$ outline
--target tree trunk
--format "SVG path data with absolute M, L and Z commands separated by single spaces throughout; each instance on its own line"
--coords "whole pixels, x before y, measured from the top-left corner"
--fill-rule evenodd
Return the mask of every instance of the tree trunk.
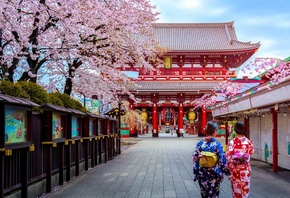
M 28 81 L 28 80 L 32 82 L 36 83 L 37 79 L 36 75 L 35 77 L 30 77 L 28 74 L 28 72 L 24 72 L 19 80 L 20 81 Z
M 73 85 L 72 80 L 75 76 L 75 70 L 76 72 L 77 68 L 79 68 L 82 63 L 82 62 L 78 60 L 80 59 L 75 59 L 71 65 L 69 65 L 69 72 L 68 70 L 69 75 L 66 79 L 64 90 L 64 93 L 68 94 L 70 97 L 70 95 L 72 91 L 72 87 Z
M 72 91 L 72 82 L 71 78 L 66 78 L 66 81 L 64 89 L 64 93 L 69 95 L 69 97 Z

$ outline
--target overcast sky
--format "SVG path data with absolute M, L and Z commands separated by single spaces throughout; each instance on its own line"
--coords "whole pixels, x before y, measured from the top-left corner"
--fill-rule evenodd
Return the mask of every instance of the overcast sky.
M 227 22 L 234 21 L 235 29 L 238 39 L 243 42 L 250 42 L 255 43 L 260 42 L 261 46 L 258 52 L 253 55 L 250 60 L 257 57 L 269 58 L 270 57 L 284 59 L 290 56 L 290 0 L 151 0 L 152 5 L 156 5 L 156 10 L 160 13 L 158 22 L 163 23 L 204 23 Z

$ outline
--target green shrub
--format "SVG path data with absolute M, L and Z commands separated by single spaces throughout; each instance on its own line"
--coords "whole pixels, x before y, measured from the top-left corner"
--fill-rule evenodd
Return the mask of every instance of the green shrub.
M 64 107 L 64 103 L 62 101 L 59 97 L 59 93 L 49 93 L 48 96 L 48 103 Z
M 83 112 L 88 112 L 88 111 L 82 104 L 82 103 L 77 100 L 73 99 L 75 103 L 75 109 L 79 110 Z
M 87 109 L 84 107 L 82 105 L 79 101 L 70 97 L 69 95 L 60 93 L 58 92 L 54 92 L 56 93 L 50 93 L 48 97 L 49 99 L 49 103 L 60 106 L 68 108 L 76 109 L 81 111 L 83 112 L 87 112 Z
M 1 82 L 0 80 L 0 93 L 7 95 L 28 99 L 33 102 L 40 105 L 40 106 L 46 103 L 50 103 L 51 104 L 60 106 L 79 110 L 83 112 L 87 112 L 88 111 L 84 106 L 83 108 L 82 103 L 77 100 L 72 98 L 68 95 L 57 92 L 53 93 L 47 93 L 45 89 L 40 85 L 32 82 L 26 81 L 22 81 L 17 83 L 13 83 L 9 81 L 2 80 Z M 42 111 L 41 107 L 34 107 L 33 110 L 38 112 L 42 112 Z
M 25 91 L 28 96 L 29 94 L 29 99 L 33 102 L 38 103 L 36 104 L 42 105 L 48 102 L 47 93 L 45 89 L 41 86 L 38 84 L 28 81 L 22 81 L 17 83 L 21 85 L 23 91 Z
M 75 103 L 71 97 L 67 94 L 64 94 L 57 92 L 55 94 L 63 103 L 64 107 L 69 108 L 75 109 Z
M 12 96 L 17 97 L 26 98 L 24 99 L 29 99 L 29 95 L 24 91 L 23 90 L 21 85 L 17 83 L 9 82 L 11 81 L 2 80 L 0 83 L 0 92 L 3 94 Z

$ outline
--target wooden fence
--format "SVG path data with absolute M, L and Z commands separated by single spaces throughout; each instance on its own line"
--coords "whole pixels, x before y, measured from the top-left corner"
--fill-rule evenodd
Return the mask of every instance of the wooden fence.
M 50 193 L 55 186 L 61 185 L 91 168 L 93 168 L 99 164 L 104 163 L 118 155 L 120 150 L 120 136 L 117 120 L 109 117 L 100 117 L 89 114 L 82 114 L 77 117 L 78 134 L 75 138 L 69 135 L 69 131 L 71 119 L 64 119 L 62 125 L 67 130 L 64 134 L 62 138 L 48 140 L 45 129 L 48 119 L 45 114 L 37 114 L 31 113 L 28 126 L 26 136 L 27 142 L 17 143 L 3 143 L 3 139 L 4 135 L 1 135 L 0 160 L 0 168 L 1 172 L 0 185 L 0 197 L 8 197 L 12 195 L 15 197 L 35 197 L 43 193 Z M 0 115 L 0 124 L 2 131 L 5 131 L 5 115 Z M 73 114 L 76 112 L 68 111 L 65 114 Z M 6 109 L 2 105 L 1 109 Z M 88 124 L 92 125 L 89 128 Z M 2 111 L 1 114 L 6 111 Z

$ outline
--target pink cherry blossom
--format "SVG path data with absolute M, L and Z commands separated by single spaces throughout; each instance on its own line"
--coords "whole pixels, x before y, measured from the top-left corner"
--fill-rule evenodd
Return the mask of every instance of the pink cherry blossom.
M 108 102 L 116 102 L 116 93 L 130 94 L 127 86 L 135 86 L 130 78 L 119 69 L 129 65 L 149 71 L 154 70 L 152 62 L 158 65 L 158 54 L 164 51 L 157 43 L 153 33 L 153 24 L 157 19 L 158 14 L 148 0 L 123 1 L 113 0 L 107 1 L 85 0 L 65 0 L 61 1 L 53 0 L 0 0 L 0 40 L 0 61 L 2 73 L 8 75 L 1 75 L 2 79 L 13 81 L 22 80 L 29 80 L 40 83 L 44 86 L 52 88 L 52 85 L 67 94 L 78 93 L 90 97 L 95 96 Z
M 256 74 L 257 72 L 257 77 L 265 76 L 268 80 L 264 83 L 268 83 L 267 88 L 271 91 L 271 86 L 276 85 L 283 81 L 290 73 L 290 62 L 286 60 L 283 60 L 275 58 L 257 58 L 241 69 L 241 72 L 251 74 L 254 70 Z M 211 107 L 217 104 L 217 103 L 226 104 L 227 100 L 231 100 L 231 98 L 237 96 L 246 85 L 246 83 L 238 83 L 227 80 L 222 82 L 221 82 L 212 90 L 211 94 L 205 94 L 199 99 L 194 100 L 192 104 L 195 105 L 195 108 L 204 107 Z M 224 100 L 222 101 L 218 100 L 220 95 L 223 95 Z

